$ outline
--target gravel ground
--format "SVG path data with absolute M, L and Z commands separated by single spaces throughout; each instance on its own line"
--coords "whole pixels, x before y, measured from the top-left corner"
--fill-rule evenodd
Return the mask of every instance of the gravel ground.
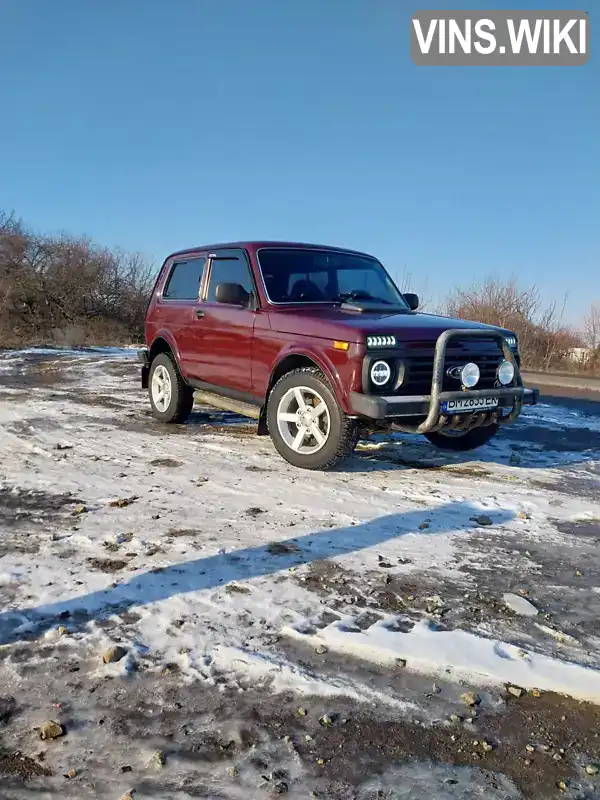
M 305 474 L 286 465 L 245 419 L 199 407 L 187 425 L 165 429 L 149 418 L 132 349 L 91 352 L 16 351 L 0 354 L 0 599 L 0 798 L 20 798 L 197 798 L 323 797 L 344 800 L 451 798 L 600 798 L 600 730 L 594 689 L 600 663 L 600 404 L 589 398 L 556 399 L 527 411 L 517 425 L 474 454 L 446 455 L 416 437 L 392 436 L 362 442 L 354 459 L 333 474 Z M 457 669 L 463 653 L 433 646 L 423 661 L 413 660 L 406 636 L 424 624 L 439 636 L 469 635 L 473 670 Z M 501 678 L 522 656 L 530 677 L 517 685 Z M 497 658 L 481 667 L 481 647 L 492 641 Z M 561 694 L 552 689 L 560 675 L 576 676 Z M 514 605 L 506 593 L 533 604 Z

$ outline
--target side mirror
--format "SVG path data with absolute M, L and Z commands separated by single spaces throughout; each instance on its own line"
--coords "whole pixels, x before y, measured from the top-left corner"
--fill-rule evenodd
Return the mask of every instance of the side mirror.
M 405 293 L 404 297 L 409 306 L 410 310 L 414 311 L 418 309 L 419 305 L 419 299 L 418 295 L 411 293 Z
M 215 296 L 216 302 L 224 304 L 240 306 L 247 306 L 251 295 L 239 284 L 233 283 L 218 283 L 215 289 Z

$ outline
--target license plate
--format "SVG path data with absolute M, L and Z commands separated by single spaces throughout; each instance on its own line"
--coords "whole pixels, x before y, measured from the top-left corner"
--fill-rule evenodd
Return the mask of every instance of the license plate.
M 498 407 L 498 397 L 481 397 L 471 398 L 467 397 L 454 400 L 450 400 L 442 402 L 442 413 L 447 414 L 453 414 L 466 413 L 480 411 L 484 411 Z

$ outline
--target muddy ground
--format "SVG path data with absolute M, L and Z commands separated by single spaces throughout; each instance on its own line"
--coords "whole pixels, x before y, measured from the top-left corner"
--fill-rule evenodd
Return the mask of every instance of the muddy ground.
M 201 680 L 154 648 L 143 645 L 143 603 L 130 602 L 92 613 L 76 606 L 79 591 L 117 591 L 137 570 L 168 571 L 173 547 L 196 555 L 218 545 L 226 527 L 239 525 L 241 545 L 247 530 L 277 529 L 267 549 L 282 565 L 271 577 L 274 593 L 299 590 L 310 598 L 310 624 L 316 629 L 349 612 L 365 631 L 384 614 L 393 614 L 400 631 L 425 618 L 442 630 L 459 628 L 546 652 L 569 661 L 600 668 L 600 557 L 600 517 L 590 513 L 600 498 L 600 403 L 553 400 L 551 421 L 533 416 L 477 456 L 445 457 L 430 447 L 386 438 L 363 445 L 352 462 L 322 485 L 303 488 L 304 476 L 283 466 L 267 440 L 254 438 L 254 425 L 234 415 L 199 408 L 187 425 L 165 431 L 148 416 L 134 362 L 96 356 L 70 359 L 32 353 L 0 374 L 0 403 L 5 407 L 0 518 L 0 579 L 0 798 L 121 798 L 227 798 L 312 797 L 345 800 L 452 798 L 600 798 L 600 706 L 544 691 L 426 677 L 399 660 L 393 668 L 307 647 L 283 637 L 262 600 L 251 607 L 234 606 L 245 654 L 271 665 L 261 674 L 205 658 L 211 680 Z M 363 560 L 346 563 L 334 549 L 346 508 L 327 518 L 333 499 L 311 510 L 311 499 L 330 491 L 331 498 L 363 492 L 365 507 L 384 508 L 400 494 L 435 529 L 437 496 L 496 498 L 491 514 L 516 492 L 531 509 L 515 528 L 510 520 L 491 531 L 486 524 L 452 540 L 451 569 L 436 568 L 436 547 L 422 564 L 419 544 L 393 549 L 366 548 Z M 137 497 L 136 468 L 146 484 L 165 488 L 153 503 L 110 508 L 106 513 L 127 515 L 118 539 L 98 516 L 98 552 L 80 539 L 112 481 L 116 497 Z M 43 570 L 43 586 L 68 580 L 63 592 L 76 598 L 66 612 L 49 611 L 35 578 L 14 580 L 9 575 L 45 562 L 48 552 L 59 566 Z M 296 560 L 278 541 L 302 530 L 331 531 L 331 556 Z M 206 637 L 224 640 L 215 610 L 203 612 L 200 598 L 170 618 L 169 636 L 178 643 L 196 611 Z M 205 440 L 237 454 L 219 481 L 204 457 L 194 461 L 195 443 Z M 105 641 L 128 648 L 139 639 L 136 656 L 124 673 L 108 673 L 101 660 Z M 213 529 L 211 496 L 226 497 L 242 492 L 237 521 Z M 259 591 L 234 564 L 226 581 L 227 602 L 242 603 Z M 536 618 L 518 618 L 501 600 L 507 590 L 529 598 L 542 610 Z M 192 514 L 180 512 L 187 496 L 176 481 L 183 471 L 194 492 L 205 492 Z M 55 719 L 62 726 L 57 739 L 41 739 L 44 724 Z M 285 498 L 304 490 L 297 509 L 285 516 Z M 296 682 L 283 689 L 277 678 L 291 664 Z M 139 546 L 137 530 L 160 528 L 156 537 Z M 193 638 L 181 639 L 181 650 L 194 649 Z M 68 469 L 86 476 L 85 484 L 69 477 Z M 586 516 L 570 513 L 579 501 Z

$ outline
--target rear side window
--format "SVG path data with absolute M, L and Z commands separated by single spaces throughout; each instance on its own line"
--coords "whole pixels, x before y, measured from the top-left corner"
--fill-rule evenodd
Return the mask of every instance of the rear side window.
M 239 253 L 234 251 L 231 251 L 226 254 L 218 254 L 212 261 L 207 297 L 207 301 L 216 302 L 215 292 L 216 286 L 220 283 L 231 283 L 240 284 L 249 294 L 253 292 L 253 285 L 252 278 L 249 267 L 243 253 Z
M 206 259 L 204 258 L 196 258 L 181 262 L 177 262 L 174 266 L 172 270 L 163 294 L 163 298 L 177 300 L 198 300 L 200 283 Z

